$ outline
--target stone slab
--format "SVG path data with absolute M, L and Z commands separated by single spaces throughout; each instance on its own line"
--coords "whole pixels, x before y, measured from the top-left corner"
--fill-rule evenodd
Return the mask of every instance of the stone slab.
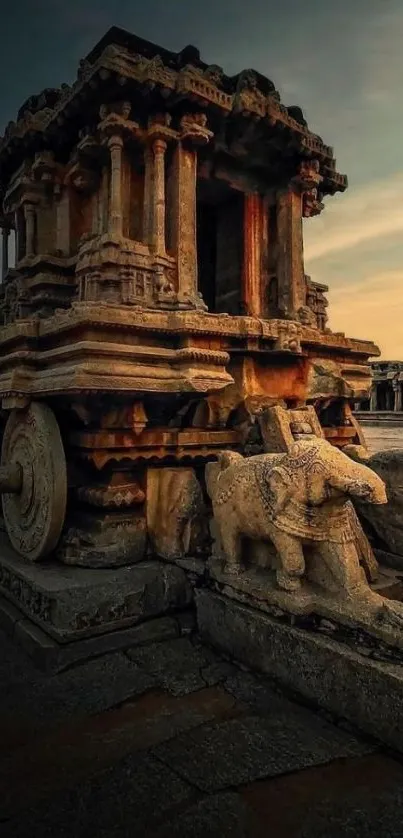
M 44 729 L 35 736 L 31 727 L 21 736 L 19 727 L 15 729 L 11 739 L 8 733 L 12 720 L 8 716 L 5 736 L 8 747 L 0 761 L 0 821 L 44 802 L 50 804 L 57 794 L 79 786 L 103 770 L 130 755 L 136 760 L 146 751 L 165 741 L 214 719 L 231 717 L 244 711 L 223 688 L 210 688 L 179 698 L 153 689 L 110 708 L 105 712 L 75 717 L 74 710 L 58 724 Z M 80 709 L 79 691 L 73 692 L 78 713 Z M 4 737 L 0 719 L 1 743 L 4 752 Z M 53 707 L 48 696 L 47 706 Z M 20 715 L 23 724 L 27 719 Z
M 321 707 L 346 720 L 371 736 L 398 751 L 403 752 L 403 665 L 372 660 L 340 642 L 299 628 L 295 628 L 275 620 L 262 612 L 207 590 L 199 590 L 196 599 L 199 630 L 202 638 L 249 667 L 267 675 L 316 706 Z
M 148 836 L 151 838 L 202 838 L 225 838 L 229 836 L 233 838 L 262 838 L 270 835 L 266 828 L 264 832 L 259 829 L 259 825 L 252 809 L 246 806 L 238 794 L 231 792 L 227 792 L 209 797 L 195 803 Z
M 403 835 L 402 818 L 403 796 L 402 792 L 403 770 L 400 763 L 386 756 L 378 753 L 367 756 L 345 760 L 337 760 L 325 766 L 319 766 L 295 773 L 253 783 L 239 790 L 243 801 L 252 809 L 262 827 L 270 825 L 269 835 L 278 838 L 342 838 L 346 836 L 353 838 L 396 838 Z M 263 831 L 262 838 L 268 835 Z
M 6 600 L 0 596 L 0 627 L 14 642 L 20 646 L 38 668 L 47 672 L 60 672 L 78 663 L 116 651 L 131 649 L 177 637 L 182 634 L 182 622 L 185 626 L 183 633 L 187 633 L 187 612 L 180 612 L 176 615 L 152 618 L 133 626 L 61 644 L 24 616 L 22 612 Z
M 38 670 L 6 636 L 0 634 L 1 651 L 0 658 L 0 682 L 7 687 L 1 690 L 0 705 L 0 725 L 1 757 L 4 758 L 4 742 L 11 730 L 18 725 L 24 731 L 23 742 L 39 731 L 49 732 L 55 725 L 63 721 L 79 720 L 87 716 L 106 711 L 125 701 L 154 689 L 156 685 L 154 678 L 120 652 L 110 654 L 60 673 L 49 675 Z
M 210 793 L 232 788 L 264 778 L 277 776 L 321 764 L 325 764 L 335 759 L 357 756 L 370 752 L 373 747 L 331 724 L 319 716 L 308 711 L 304 713 L 288 713 L 280 711 L 266 716 L 252 715 L 205 725 L 158 746 L 153 753 L 201 791 Z
M 137 647 L 127 650 L 128 657 L 147 671 L 161 687 L 176 696 L 184 695 L 209 686 L 214 686 L 232 675 L 236 670 L 231 664 L 219 658 L 213 651 L 186 637 L 182 637 L 161 643 L 154 643 L 141 648 Z
M 184 609 L 192 601 L 192 589 L 188 582 L 185 571 L 175 565 L 160 561 L 146 561 L 130 566 L 111 569 L 86 569 L 66 566 L 55 562 L 40 564 L 29 563 L 15 553 L 0 534 L 0 594 L 25 614 L 27 618 L 60 643 L 68 642 L 131 626 L 148 618 L 162 615 L 176 609 Z
M 35 836 L 56 836 L 60 838 L 86 838 L 91 835 L 120 838 L 130 835 L 139 837 L 149 835 L 151 828 L 159 826 L 180 807 L 192 802 L 193 789 L 167 768 L 147 754 L 137 754 L 125 758 L 112 767 L 81 783 L 69 792 L 56 795 L 49 801 L 22 813 L 18 812 L 2 825 L 2 838 L 31 838 Z

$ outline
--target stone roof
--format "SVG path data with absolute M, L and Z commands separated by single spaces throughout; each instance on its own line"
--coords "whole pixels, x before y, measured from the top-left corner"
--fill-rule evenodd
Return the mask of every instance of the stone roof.
M 332 148 L 324 144 L 321 138 L 309 130 L 301 109 L 297 106 L 284 107 L 272 81 L 253 69 L 247 69 L 233 76 L 227 76 L 221 67 L 204 63 L 196 47 L 189 45 L 176 54 L 117 27 L 112 27 L 79 64 L 76 81 L 71 85 L 63 84 L 60 89 L 48 88 L 29 98 L 19 110 L 17 121 L 8 123 L 4 135 L 0 140 L 0 180 L 4 182 L 25 156 L 52 146 L 56 138 L 64 134 L 67 141 L 72 123 L 77 133 L 78 116 L 87 112 L 105 88 L 109 94 L 114 84 L 120 93 L 129 97 L 135 89 L 161 106 L 160 102 L 171 108 L 190 102 L 192 107 L 204 109 L 210 118 L 233 124 L 255 124 L 261 144 L 276 143 L 282 153 L 293 154 L 302 159 L 317 159 L 320 164 L 320 173 L 323 179 L 321 190 L 323 195 L 346 190 L 347 178 L 336 171 Z

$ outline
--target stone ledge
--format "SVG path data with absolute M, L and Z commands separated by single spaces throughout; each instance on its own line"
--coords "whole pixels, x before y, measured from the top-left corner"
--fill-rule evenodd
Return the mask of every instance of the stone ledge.
M 279 623 L 262 612 L 213 592 L 201 589 L 195 591 L 199 632 L 203 640 L 242 663 L 276 680 L 282 685 L 305 699 L 347 721 L 388 746 L 403 753 L 403 666 L 370 660 L 342 643 L 310 632 Z
M 184 610 L 192 601 L 192 590 L 184 570 L 172 564 L 155 560 L 146 561 L 130 566 L 111 569 L 88 569 L 65 566 L 59 563 L 34 564 L 24 561 L 10 547 L 2 536 L 0 542 L 0 593 L 35 625 L 59 643 L 65 643 L 130 627 L 145 620 L 177 610 Z
M 39 669 L 52 673 L 60 672 L 78 663 L 116 651 L 122 651 L 168 640 L 188 633 L 188 612 L 181 612 L 173 616 L 157 617 L 134 626 L 79 640 L 68 643 L 60 644 L 31 621 L 25 617 L 23 613 L 0 595 L 0 628 L 17 644 L 25 651 Z

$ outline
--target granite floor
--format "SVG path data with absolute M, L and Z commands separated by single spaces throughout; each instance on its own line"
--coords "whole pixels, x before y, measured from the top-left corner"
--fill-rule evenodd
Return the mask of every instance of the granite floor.
M 382 450 L 388 450 L 398 448 L 403 448 L 403 413 L 402 415 L 402 424 L 399 426 L 387 421 L 374 423 L 373 425 L 364 423 L 361 426 L 370 455 Z
M 276 686 L 232 665 L 201 645 L 192 634 L 109 655 L 57 675 L 46 675 L 34 669 L 26 657 L 0 632 L 1 711 L 0 716 L 0 835 L 4 838 L 66 837 L 153 838 L 197 837 L 316 838 L 323 836 L 403 836 L 403 766 L 377 745 L 284 696 Z

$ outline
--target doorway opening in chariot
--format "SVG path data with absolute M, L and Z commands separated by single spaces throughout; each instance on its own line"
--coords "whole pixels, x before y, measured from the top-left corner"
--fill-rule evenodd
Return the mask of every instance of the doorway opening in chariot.
M 225 182 L 199 179 L 197 191 L 197 243 L 198 265 L 198 288 L 209 311 L 215 313 L 241 314 L 241 281 L 243 261 L 243 229 L 244 197 L 242 193 L 229 187 Z

